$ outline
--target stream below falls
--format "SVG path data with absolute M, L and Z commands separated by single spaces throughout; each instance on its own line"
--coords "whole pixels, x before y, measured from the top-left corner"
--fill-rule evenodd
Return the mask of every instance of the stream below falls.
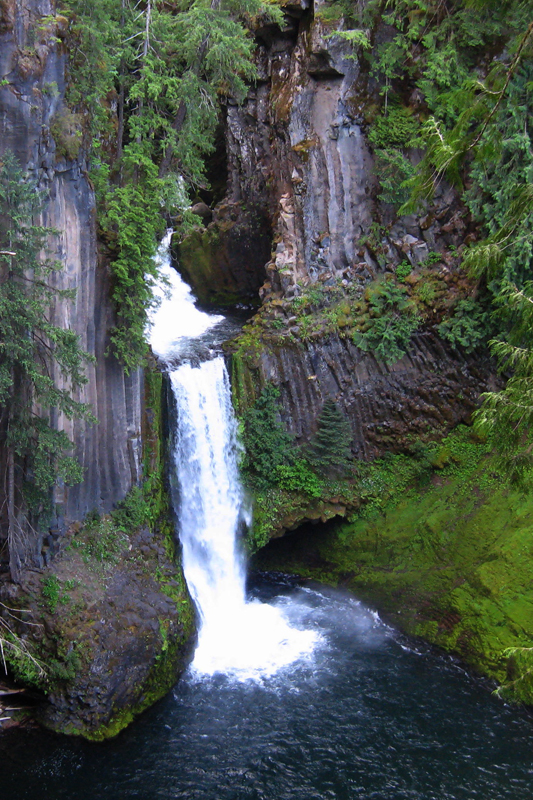
M 239 478 L 237 429 L 232 407 L 229 380 L 218 345 L 231 334 L 231 321 L 198 311 L 189 289 L 170 268 L 166 252 L 168 236 L 159 254 L 170 287 L 153 319 L 151 346 L 166 365 L 175 400 L 176 421 L 173 454 L 175 477 L 173 493 L 186 578 L 198 611 L 199 635 L 193 662 L 172 693 L 113 740 L 98 745 L 32 730 L 10 730 L 0 738 L 0 800 L 175 800 L 501 800 L 533 800 L 533 720 L 527 713 L 504 705 L 454 661 L 404 637 L 349 594 L 277 574 L 256 574 L 247 583 L 238 534 L 251 518 Z
M 294 625 L 320 633 L 321 640 L 312 657 L 295 662 L 271 676 L 246 680 L 218 673 L 208 678 L 189 671 L 166 698 L 143 715 L 115 739 L 99 745 L 42 732 L 9 731 L 0 739 L 1 800 L 155 800 L 422 800 L 530 800 L 533 796 L 533 723 L 530 717 L 492 697 L 486 686 L 465 673 L 454 661 L 412 642 L 387 625 L 350 595 L 316 585 L 302 586 L 284 575 L 255 575 L 250 595 L 281 608 Z

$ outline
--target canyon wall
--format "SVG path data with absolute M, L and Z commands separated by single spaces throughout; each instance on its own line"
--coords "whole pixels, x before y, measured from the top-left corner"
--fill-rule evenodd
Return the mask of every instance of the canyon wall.
M 0 155 L 11 150 L 45 196 L 41 223 L 57 230 L 59 234 L 50 238 L 50 254 L 62 263 L 63 269 L 54 276 L 56 288 L 76 290 L 75 300 L 59 300 L 52 311 L 52 322 L 76 331 L 82 348 L 95 358 L 86 368 L 87 383 L 75 398 L 89 404 L 98 421 L 96 425 L 57 418 L 53 424 L 65 429 L 73 441 L 84 472 L 84 482 L 72 487 L 57 485 L 54 492 L 54 504 L 57 514 L 52 527 L 63 529 L 71 520 L 82 519 L 88 511 L 107 512 L 140 479 L 142 374 L 139 370 L 128 377 L 114 357 L 107 355 L 109 329 L 114 321 L 109 292 L 109 274 L 97 247 L 95 200 L 82 147 L 77 146 L 77 155 L 70 157 L 57 139 L 81 137 L 80 122 L 70 116 L 65 103 L 67 51 L 63 41 L 68 21 L 56 13 L 55 3 L 48 0 L 33 0 L 23 3 L 18 0 L 4 0 L 1 4 L 0 43 Z M 61 375 L 55 378 L 61 386 Z
M 317 417 L 326 397 L 333 397 L 352 423 L 354 457 L 367 459 L 404 446 L 415 438 L 437 438 L 460 422 L 468 422 L 480 393 L 494 383 L 486 356 L 451 346 L 440 337 L 436 328 L 459 297 L 474 297 L 477 289 L 460 268 L 458 249 L 475 236 L 468 213 L 452 188 L 442 182 L 432 203 L 420 214 L 400 217 L 379 191 L 380 166 L 368 136 L 381 105 L 379 86 L 350 44 L 334 34 L 342 22 L 328 22 L 322 15 L 327 4 L 302 0 L 285 5 L 285 27 L 267 25 L 256 30 L 258 79 L 243 104 L 226 105 L 227 195 L 197 231 L 177 248 L 177 265 L 204 301 L 213 301 L 229 289 L 245 302 L 255 280 L 263 305 L 248 327 L 249 336 L 233 349 L 235 398 L 240 412 L 252 403 L 266 381 L 280 387 L 283 420 L 300 443 L 316 431 Z M 422 322 L 402 357 L 386 362 L 354 344 L 354 304 L 382 280 L 394 281 L 399 264 L 407 265 L 406 292 L 415 299 Z M 316 288 L 324 294 L 315 329 L 303 331 L 300 311 Z M 345 322 L 330 325 L 334 293 L 346 298 Z M 271 221 L 272 251 L 264 261 L 265 219 Z M 437 287 L 434 302 L 417 299 L 424 284 Z M 383 23 L 374 33 L 374 46 L 391 34 Z M 237 228 L 241 247 L 238 259 L 232 257 Z M 414 164 L 421 154 L 411 147 L 407 155 Z M 421 98 L 407 98 L 414 111 Z
M 54 514 L 49 527 L 28 535 L 23 552 L 19 553 L 22 569 L 15 584 L 7 580 L 7 565 L 2 563 L 0 590 L 4 627 L 13 632 L 9 642 L 18 642 L 37 658 L 33 662 L 3 640 L 9 678 L 36 691 L 34 717 L 54 730 L 99 740 L 114 735 L 145 708 L 169 691 L 189 658 L 195 630 L 194 612 L 174 545 L 174 528 L 166 492 L 165 429 L 162 377 L 156 366 L 126 375 L 121 364 L 108 352 L 108 333 L 114 322 L 108 265 L 98 241 L 95 201 L 82 143 L 81 119 L 66 106 L 68 52 L 65 40 L 68 23 L 50 0 L 1 0 L 0 9 L 0 156 L 11 150 L 45 198 L 40 219 L 34 222 L 57 230 L 49 239 L 50 256 L 63 265 L 50 279 L 58 290 L 75 290 L 75 299 L 57 298 L 49 312 L 52 323 L 77 332 L 81 346 L 91 358 L 86 367 L 87 383 L 76 392 L 75 399 L 89 405 L 97 423 L 65 419 L 51 411 L 51 423 L 69 434 L 83 469 L 83 482 L 70 487 L 57 483 L 53 492 Z M 143 479 L 143 458 L 150 481 L 150 527 L 138 512 L 120 524 L 106 515 Z M 58 386 L 68 388 L 52 364 L 50 373 Z M 133 502 L 146 503 L 146 496 L 139 491 Z M 6 548 L 0 546 L 5 562 Z

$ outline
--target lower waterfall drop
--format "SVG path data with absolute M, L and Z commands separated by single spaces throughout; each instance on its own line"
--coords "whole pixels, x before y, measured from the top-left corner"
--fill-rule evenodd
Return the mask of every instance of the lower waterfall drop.
M 223 358 L 219 356 L 202 361 L 196 366 L 186 362 L 172 370 L 173 361 L 182 357 L 194 340 L 220 324 L 223 318 L 208 315 L 196 309 L 190 291 L 168 264 L 167 239 L 160 249 L 162 271 L 170 284 L 170 294 L 152 316 L 151 340 L 154 351 L 167 362 L 177 409 L 174 460 L 179 487 L 177 511 L 185 577 L 199 614 L 200 630 L 192 670 L 198 675 L 227 674 L 242 680 L 265 677 L 301 659 L 311 656 L 321 638 L 316 632 L 293 627 L 277 605 L 246 600 L 244 559 L 238 545 L 238 533 L 247 520 L 243 490 L 239 480 L 237 428 L 231 401 L 231 388 Z M 183 327 L 183 319 L 190 323 Z

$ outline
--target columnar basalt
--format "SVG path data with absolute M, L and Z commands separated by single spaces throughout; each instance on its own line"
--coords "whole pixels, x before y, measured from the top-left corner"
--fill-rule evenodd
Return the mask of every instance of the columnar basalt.
M 81 143 L 82 133 L 79 120 L 70 120 L 71 129 L 65 130 L 58 122 L 72 116 L 65 103 L 67 51 L 62 41 L 68 20 L 56 13 L 55 3 L 46 0 L 33 1 L 24 5 L 8 2 L 2 3 L 2 26 L 0 30 L 0 70 L 3 80 L 0 90 L 0 154 L 11 150 L 45 196 L 41 223 L 59 231 L 50 241 L 51 253 L 64 266 L 53 278 L 58 289 L 75 289 L 75 300 L 60 299 L 52 310 L 52 322 L 73 329 L 79 335 L 81 347 L 95 359 L 86 368 L 87 382 L 76 399 L 90 404 L 98 423 L 94 425 L 58 418 L 54 423 L 65 429 L 74 442 L 84 473 L 84 482 L 72 487 L 55 486 L 54 505 L 57 512 L 54 530 L 64 530 L 71 521 L 82 518 L 88 511 L 108 512 L 141 477 L 141 447 L 142 375 L 139 370 L 128 377 L 119 363 L 108 355 L 108 331 L 114 322 L 106 264 L 97 247 L 95 200 Z M 78 146 L 67 154 L 60 138 L 69 134 Z M 51 374 L 61 385 L 61 376 Z
M 38 674 L 28 659 L 6 656 L 10 677 L 47 693 L 35 714 L 45 725 L 59 731 L 97 739 L 115 735 L 139 713 L 169 690 L 189 657 L 194 634 L 194 612 L 174 550 L 174 531 L 165 484 L 163 404 L 160 373 L 156 367 L 127 375 L 115 357 L 109 354 L 109 329 L 115 324 L 106 254 L 98 239 L 94 192 L 87 171 L 80 117 L 70 110 L 65 100 L 68 52 L 64 37 L 68 24 L 52 0 L 32 0 L 24 4 L 5 0 L 0 6 L 0 157 L 10 150 L 44 196 L 40 223 L 58 232 L 50 237 L 50 253 L 63 267 L 50 278 L 57 289 L 75 290 L 75 298 L 57 297 L 49 313 L 52 323 L 75 331 L 90 358 L 86 367 L 87 381 L 74 398 L 89 405 L 98 422 L 70 421 L 56 414 L 52 424 L 67 431 L 84 472 L 81 484 L 67 487 L 58 481 L 53 490 L 53 517 L 28 536 L 25 568 L 14 585 L 3 568 L 0 596 L 9 625 L 44 669 Z M 141 498 L 140 483 L 148 477 L 144 490 L 153 510 L 149 526 L 136 520 L 120 525 L 109 514 L 133 487 Z M 51 377 L 62 387 L 62 377 L 51 364 Z

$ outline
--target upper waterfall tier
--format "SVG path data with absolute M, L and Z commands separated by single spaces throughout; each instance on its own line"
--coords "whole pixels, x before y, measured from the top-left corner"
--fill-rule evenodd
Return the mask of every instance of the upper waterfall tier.
M 206 313 L 197 308 L 195 299 L 188 285 L 171 265 L 169 250 L 172 232 L 168 231 L 159 248 L 157 258 L 161 280 L 152 288 L 157 304 L 151 312 L 148 336 L 153 352 L 167 364 L 175 366 L 180 363 L 191 361 L 200 361 L 211 358 L 221 342 L 236 334 L 240 328 L 235 322 L 221 315 Z

